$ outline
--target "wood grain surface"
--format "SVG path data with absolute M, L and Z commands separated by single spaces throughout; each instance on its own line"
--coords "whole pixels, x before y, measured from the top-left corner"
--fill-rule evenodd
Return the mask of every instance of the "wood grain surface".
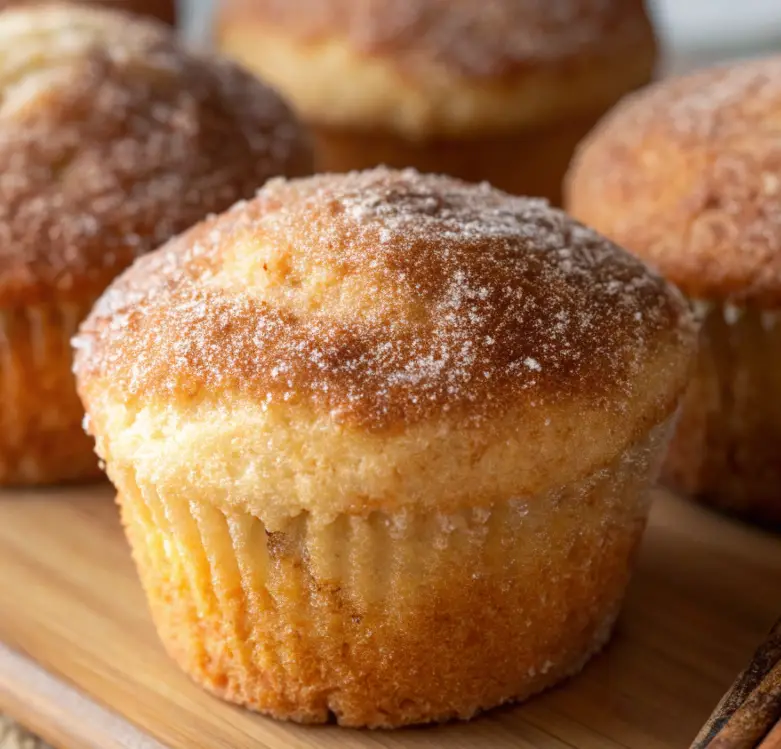
M 200 691 L 172 665 L 156 638 L 107 486 L 85 490 L 0 494 L 0 659 L 0 709 L 19 718 L 58 748 L 191 749 L 291 748 L 401 749 L 538 747 L 542 749 L 678 749 L 689 744 L 781 610 L 781 539 L 663 495 L 658 497 L 626 608 L 612 644 L 577 679 L 522 706 L 494 711 L 471 723 L 396 732 L 360 732 L 330 726 L 309 728 L 279 723 L 224 704 Z

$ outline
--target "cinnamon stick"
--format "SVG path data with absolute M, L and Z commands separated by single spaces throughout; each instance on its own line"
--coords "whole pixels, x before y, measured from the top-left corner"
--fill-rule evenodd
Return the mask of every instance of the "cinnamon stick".
M 758 749 L 781 749 L 781 721 L 775 726 L 764 740 Z
M 781 647 L 781 620 L 779 620 L 754 655 L 751 662 L 724 696 L 714 712 L 693 743 L 690 749 L 781 749 Z

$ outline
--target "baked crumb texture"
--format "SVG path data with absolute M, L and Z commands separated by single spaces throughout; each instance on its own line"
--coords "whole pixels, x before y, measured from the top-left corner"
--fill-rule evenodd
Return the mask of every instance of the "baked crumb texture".
M 699 363 L 665 473 L 673 485 L 688 493 L 756 518 L 773 522 L 781 521 L 781 382 L 776 375 L 781 345 L 776 325 L 781 299 L 781 151 L 777 134 L 781 121 L 781 56 L 709 69 L 684 78 L 659 83 L 622 103 L 585 142 L 575 160 L 568 181 L 568 207 L 576 216 L 642 257 L 682 289 L 700 307 L 704 320 Z
M 202 224 L 138 262 L 111 286 L 88 318 L 75 342 L 77 380 L 97 446 L 118 493 L 130 539 L 163 641 L 183 668 L 199 682 L 226 698 L 282 718 L 317 722 L 334 714 L 343 725 L 393 726 L 459 717 L 532 693 L 576 670 L 605 641 L 619 605 L 647 508 L 647 492 L 690 368 L 695 334 L 688 308 L 676 291 L 619 248 L 545 204 L 447 178 L 379 169 L 369 172 L 269 182 L 254 199 Z
M 554 3 L 537 0 L 409 0 L 366 3 L 359 0 L 335 0 L 289 3 L 282 0 L 224 0 L 216 18 L 217 46 L 274 84 L 287 97 L 314 132 L 319 171 L 345 171 L 384 164 L 452 174 L 471 181 L 486 180 L 511 192 L 559 199 L 561 180 L 574 148 L 601 115 L 623 95 L 650 80 L 657 52 L 651 23 L 641 0 L 570 0 Z
M 82 416 L 72 378 L 68 339 L 106 285 L 136 258 L 208 215 L 252 194 L 270 175 L 307 173 L 312 157 L 295 119 L 277 95 L 231 63 L 186 52 L 165 26 L 121 13 L 63 4 L 43 4 L 0 12 L 0 398 L 0 483 L 32 483 L 79 478 L 95 473 L 95 460 L 88 441 L 79 435 Z

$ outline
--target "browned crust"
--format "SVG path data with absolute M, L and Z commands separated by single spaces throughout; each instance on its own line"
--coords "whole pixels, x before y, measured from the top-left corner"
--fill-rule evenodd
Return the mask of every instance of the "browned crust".
M 83 3 L 94 6 L 100 6 L 113 9 L 156 18 L 169 24 L 174 24 L 176 19 L 176 0 L 79 0 Z M 38 4 L 45 4 L 47 0 L 0 0 L 0 10 L 10 7 Z
M 131 261 L 212 212 L 222 211 L 238 199 L 251 195 L 269 176 L 305 174 L 311 166 L 309 149 L 289 110 L 273 92 L 231 63 L 187 52 L 164 26 L 108 11 L 50 4 L 0 13 L 0 29 L 15 23 L 11 71 L 0 70 L 0 94 L 7 95 L 18 82 L 29 83 L 32 94 L 23 104 L 5 98 L 0 116 L 0 305 L 6 308 L 52 298 L 82 300 L 96 295 Z M 57 59 L 58 39 L 69 39 L 85 26 L 95 38 L 76 53 L 65 43 L 61 62 Z M 26 35 L 37 38 L 48 34 L 45 62 L 33 58 L 40 45 L 27 41 Z M 23 73 L 32 76 L 40 63 L 49 77 L 18 79 L 20 62 Z
M 492 0 L 476 3 L 472 0 L 384 0 L 368 3 L 357 0 L 225 0 L 221 3 L 217 24 L 223 28 L 236 24 L 257 24 L 275 28 L 305 44 L 332 38 L 346 39 L 359 53 L 391 59 L 402 68 L 411 71 L 424 67 L 438 66 L 464 77 L 497 79 L 521 75 L 526 71 L 553 66 L 566 67 L 596 58 L 646 54 L 653 60 L 655 45 L 653 29 L 642 0 L 570 0 L 564 3 L 533 0 Z
M 542 201 L 512 197 L 487 186 L 470 185 L 451 178 L 381 170 L 270 183 L 252 201 L 204 223 L 139 262 L 110 288 L 81 329 L 75 365 L 84 397 L 94 385 L 139 398 L 191 398 L 206 393 L 245 393 L 265 404 L 303 402 L 345 420 L 373 428 L 418 421 L 450 410 L 477 418 L 522 403 L 550 402 L 575 396 L 621 411 L 633 396 L 634 383 L 654 355 L 667 356 L 671 376 L 680 380 L 686 369 L 694 333 L 683 298 L 634 258 Z M 307 283 L 324 275 L 328 295 L 310 309 Z M 677 385 L 671 385 L 671 403 L 677 396 Z
M 661 82 L 624 101 L 584 143 L 576 157 L 568 179 L 566 204 L 573 214 L 648 261 L 693 298 L 732 301 L 770 308 L 781 307 L 781 144 L 778 134 L 781 123 L 781 57 L 773 57 L 704 71 L 684 78 Z
M 601 553 L 599 561 L 607 588 L 566 586 L 573 615 L 561 629 L 552 622 L 562 614 L 553 605 L 534 612 L 535 632 L 523 627 L 525 639 L 521 641 L 516 615 L 530 599 L 507 590 L 510 583 L 464 583 L 459 596 L 451 590 L 432 590 L 432 599 L 404 623 L 415 636 L 395 634 L 390 623 L 368 617 L 348 623 L 340 640 L 318 641 L 303 631 L 296 655 L 298 676 L 282 682 L 256 668 L 242 674 L 231 652 L 220 645 L 225 626 L 218 618 L 199 620 L 189 601 L 171 584 L 155 588 L 157 572 L 142 569 L 155 621 L 168 652 L 182 670 L 199 685 L 218 697 L 277 719 L 306 724 L 335 722 L 344 727 L 394 728 L 425 723 L 470 719 L 483 712 L 507 703 L 521 702 L 575 674 L 608 643 L 629 574 L 629 560 L 641 537 L 640 526 L 632 538 Z M 322 603 L 334 618 L 344 616 L 344 607 L 335 596 L 323 595 Z M 199 654 L 205 642 L 212 650 L 222 650 L 224 659 L 205 659 Z M 558 601 L 561 591 L 546 588 L 546 593 Z M 545 632 L 539 620 L 546 617 L 550 627 Z M 543 673 L 535 671 L 540 665 L 551 664 Z M 334 687 L 334 676 L 342 683 Z M 363 634 L 371 628 L 372 638 Z

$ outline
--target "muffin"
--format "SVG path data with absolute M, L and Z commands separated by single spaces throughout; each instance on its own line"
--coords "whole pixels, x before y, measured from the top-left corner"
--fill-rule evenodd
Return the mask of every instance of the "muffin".
M 580 149 L 569 178 L 568 205 L 575 215 L 654 265 L 689 296 L 702 318 L 699 360 L 663 474 L 665 481 L 683 493 L 758 520 L 781 524 L 781 290 L 781 144 L 777 133 L 781 120 L 781 56 L 707 70 L 653 86 L 623 104 L 601 124 Z
M 176 0 L 80 0 L 81 3 L 90 6 L 100 6 L 147 16 L 151 16 L 170 24 L 174 23 L 176 19 Z M 46 0 L 0 0 L 0 10 L 8 7 L 38 4 L 46 4 Z
M 648 496 L 689 371 L 694 336 L 684 301 L 640 262 L 546 204 L 444 177 L 381 170 L 268 183 L 255 199 L 203 223 L 137 263 L 110 287 L 83 325 L 75 342 L 77 382 L 101 456 L 117 489 L 125 526 L 160 635 L 171 655 L 196 681 L 222 697 L 279 718 L 381 728 L 466 717 L 508 701 L 522 699 L 574 673 L 605 643 L 617 614 L 648 509 Z
M 0 12 L 0 417 L 0 484 L 32 484 L 82 479 L 100 475 L 92 444 L 81 428 L 83 413 L 72 379 L 70 337 L 108 283 L 137 256 L 156 247 L 211 213 L 224 210 L 242 197 L 251 196 L 272 174 L 301 175 L 311 170 L 311 153 L 291 113 L 275 94 L 232 63 L 198 56 L 181 48 L 166 27 L 117 13 L 60 4 Z
M 533 0 L 380 0 L 370 3 L 359 0 L 221 0 L 216 21 L 217 46 L 274 84 L 293 104 L 314 133 L 318 171 L 340 171 L 373 167 L 379 164 L 452 174 L 470 181 L 486 180 L 509 192 L 560 199 L 562 178 L 577 143 L 622 95 L 650 80 L 656 52 L 653 30 L 642 0 L 575 0 L 563 4 Z

